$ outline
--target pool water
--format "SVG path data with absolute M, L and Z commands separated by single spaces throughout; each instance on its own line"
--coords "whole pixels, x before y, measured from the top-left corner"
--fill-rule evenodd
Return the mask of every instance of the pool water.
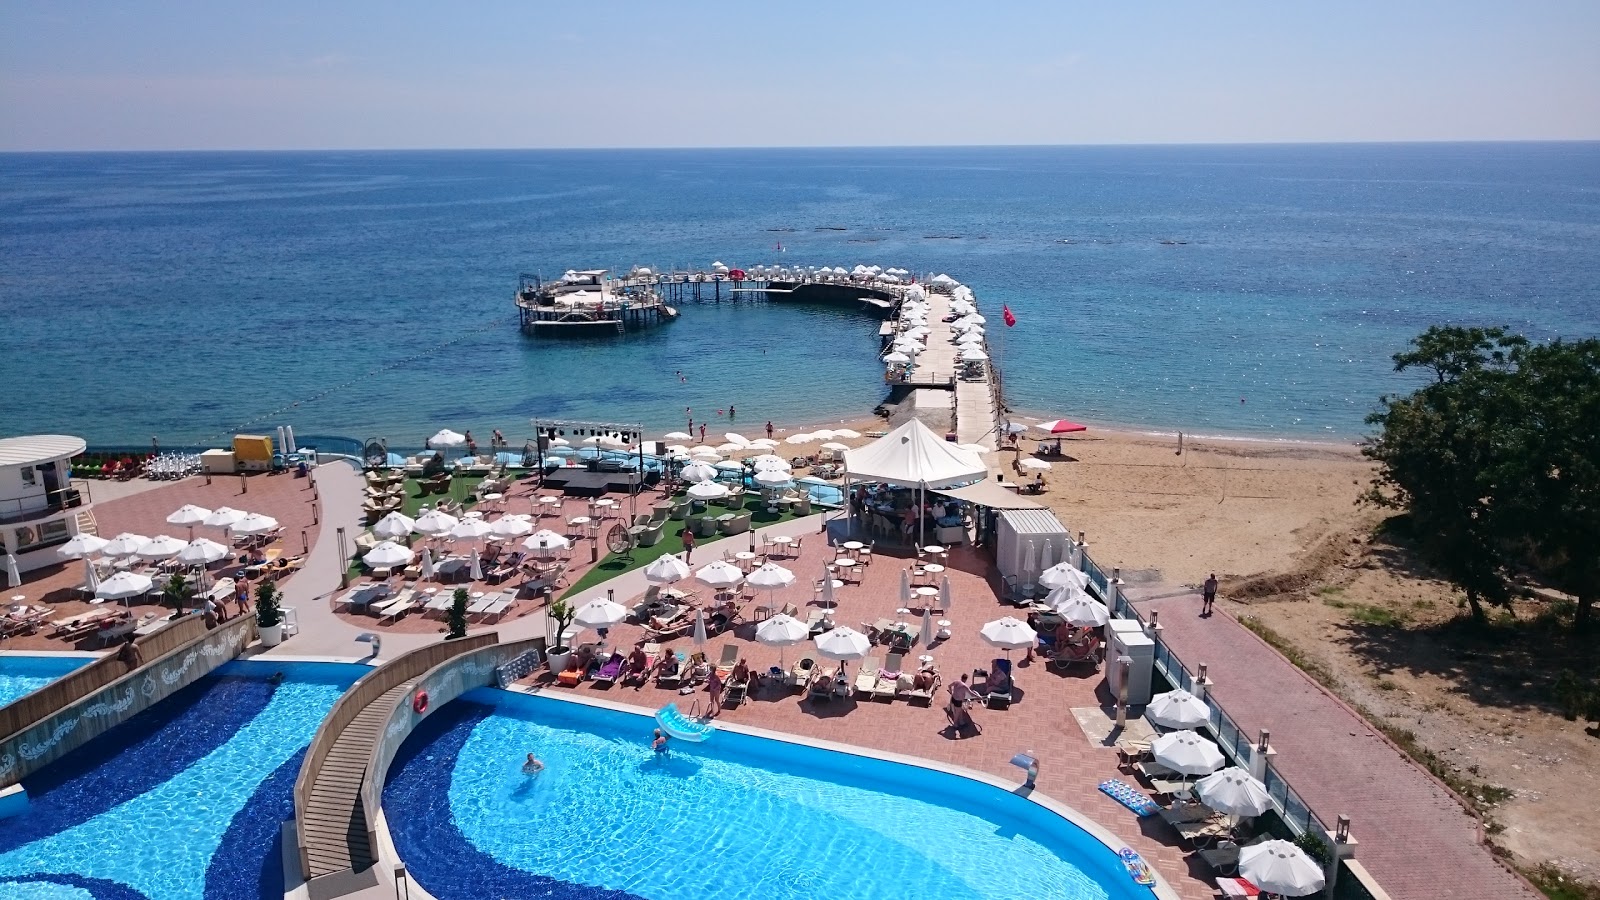
M 16 656 L 0 655 L 0 706 L 4 706 L 93 661 L 92 658 L 58 655 Z
M 1045 808 L 987 784 L 920 768 L 739 734 L 720 733 L 701 745 L 677 742 L 669 756 L 657 756 L 647 746 L 653 722 L 649 717 L 479 688 L 428 718 L 397 755 L 384 796 L 385 813 L 398 850 L 414 879 L 438 898 L 537 896 L 666 900 L 737 900 L 834 897 L 861 900 L 908 898 L 1015 900 L 1020 897 L 1146 899 L 1150 891 L 1131 882 L 1111 850 Z M 519 771 L 526 753 L 535 752 L 547 768 L 534 778 Z
M 0 898 L 144 898 L 174 900 L 283 896 L 278 829 L 292 814 L 292 788 L 305 749 L 329 707 L 367 667 L 347 665 L 283 664 L 252 661 L 230 663 L 23 781 L 32 802 L 28 813 L 0 824 Z

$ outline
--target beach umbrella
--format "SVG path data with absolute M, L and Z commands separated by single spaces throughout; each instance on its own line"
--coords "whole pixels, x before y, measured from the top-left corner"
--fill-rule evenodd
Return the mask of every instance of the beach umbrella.
M 21 587 L 22 581 L 18 563 L 14 554 L 7 550 L 6 554 L 5 563 L 6 574 L 8 587 L 13 588 Z
M 1110 619 L 1110 612 L 1107 607 L 1080 589 L 1069 586 L 1053 590 L 1046 598 L 1046 603 L 1050 605 L 1069 623 L 1081 627 L 1103 627 Z
M 749 444 L 739 444 L 730 442 L 718 445 L 715 449 L 719 455 L 730 456 L 748 450 Z
M 737 433 L 725 433 L 724 436 L 725 441 L 737 445 L 744 446 L 748 446 L 750 443 L 749 439 L 742 435 Z
M 691 576 L 691 570 L 687 563 L 674 554 L 666 554 L 649 563 L 644 572 L 647 581 L 654 584 L 672 584 Z
M 784 614 L 777 614 L 761 622 L 756 629 L 756 640 L 764 645 L 778 647 L 780 651 L 780 668 L 786 668 L 783 649 L 803 642 L 809 637 L 809 626 L 805 623 Z
M 986 323 L 986 318 L 980 314 L 974 313 L 963 317 L 960 321 L 970 324 L 982 325 Z
M 959 355 L 962 361 L 971 362 L 975 362 L 988 360 L 989 356 L 985 351 L 975 348 L 969 348 L 960 350 Z
M 1155 761 L 1178 773 L 1186 775 L 1207 775 L 1221 767 L 1225 761 L 1221 752 L 1215 744 L 1194 730 L 1179 730 L 1160 735 L 1151 743 L 1151 751 Z
M 248 536 L 264 534 L 279 527 L 279 522 L 275 518 L 257 513 L 247 513 L 230 526 L 230 530 L 234 533 Z
M 98 590 L 101 582 L 97 571 L 92 561 L 84 557 L 83 561 L 85 569 L 85 583 L 84 587 L 85 591 L 92 595 Z
M 912 598 L 912 592 L 908 570 L 902 569 L 900 580 L 900 607 L 908 607 Z
M 483 580 L 483 574 L 481 564 L 481 559 L 477 548 L 473 547 L 470 552 L 469 573 L 470 579 L 475 582 Z
M 715 468 L 720 472 L 743 472 L 744 468 L 744 464 L 739 461 L 729 460 L 715 463 Z
M 819 655 L 843 663 L 861 659 L 869 652 L 871 645 L 866 636 L 848 627 L 840 626 L 820 635 L 814 640 Z
M 125 600 L 148 593 L 153 587 L 152 579 L 148 576 L 133 572 L 123 571 L 115 574 L 101 582 L 95 593 L 95 603 L 107 600 Z
M 1058 434 L 1087 431 L 1087 426 L 1066 420 L 1059 419 L 1038 423 L 1034 426 L 1050 434 Z
M 1204 701 L 1185 690 L 1179 689 L 1154 695 L 1146 705 L 1145 715 L 1159 726 L 1175 729 L 1191 729 L 1206 725 L 1210 718 L 1210 709 Z
M 713 482 L 704 482 L 691 485 L 686 492 L 688 496 L 694 499 L 704 500 L 715 499 L 727 496 L 729 492 L 726 486 Z
M 465 436 L 446 428 L 441 430 L 427 440 L 427 446 L 433 449 L 445 449 L 460 446 L 466 443 Z
M 578 607 L 574 614 L 574 622 L 584 628 L 607 629 L 629 617 L 629 609 L 605 597 L 601 597 L 589 601 Z
M 758 589 L 774 592 L 788 587 L 794 583 L 795 575 L 789 569 L 774 563 L 768 562 L 759 567 L 745 579 L 748 584 Z
M 526 519 L 513 516 L 502 516 L 490 525 L 490 532 L 495 536 L 505 538 L 523 536 L 534 530 L 532 524 Z
M 1009 434 L 1021 434 L 1027 432 L 1027 426 L 1020 423 L 1013 422 L 1006 425 L 1005 431 Z
M 211 514 L 211 510 L 191 504 L 186 504 L 169 515 L 166 520 L 168 524 L 174 524 L 188 527 L 192 537 L 193 526 L 203 524 L 206 518 Z
M 420 577 L 424 580 L 433 580 L 435 576 L 433 557 L 430 548 L 424 547 L 421 557 L 420 566 Z
M 1035 577 L 1034 572 L 1036 568 L 1037 551 L 1034 542 L 1030 540 L 1026 543 L 1020 576 L 1025 583 L 1033 581 Z
M 765 454 L 752 459 L 751 463 L 757 471 L 781 471 L 786 472 L 791 470 L 791 463 L 773 454 Z
M 953 600 L 951 584 L 948 574 L 941 576 L 940 591 L 940 595 L 942 603 L 942 608 L 947 616 L 950 612 Z
M 1032 627 L 1022 620 L 1009 616 L 986 623 L 980 630 L 980 636 L 986 643 L 1004 650 L 1009 654 L 1011 650 L 1032 648 L 1038 639 Z
M 677 441 L 683 441 L 692 440 L 692 436 L 687 433 L 679 431 L 671 432 L 664 435 L 664 440 Z
M 680 444 L 671 444 L 664 448 L 666 455 L 673 457 L 682 457 L 686 459 L 689 457 L 689 449 L 686 445 Z
M 750 442 L 750 446 L 753 447 L 767 450 L 771 450 L 779 446 L 779 442 L 769 438 L 760 438 Z
M 184 549 L 187 544 L 181 539 L 166 535 L 159 535 L 145 544 L 135 554 L 142 559 L 149 560 L 164 560 L 175 556 Z
M 834 579 L 831 574 L 824 567 L 823 577 L 821 581 L 822 585 L 821 600 L 830 609 L 837 607 L 834 592 Z
M 571 541 L 566 537 L 547 529 L 542 529 L 527 537 L 523 542 L 523 546 L 537 556 L 549 558 L 557 555 L 571 546 Z
M 96 535 L 81 531 L 56 550 L 58 557 L 69 559 L 84 558 L 102 551 L 109 541 Z
M 727 589 L 739 585 L 744 579 L 744 574 L 735 566 L 723 560 L 716 560 L 696 571 L 695 576 L 701 582 L 714 589 Z
M 696 609 L 695 614 L 695 621 L 691 639 L 694 646 L 700 648 L 706 644 L 708 639 L 703 609 Z
M 821 449 L 824 449 L 832 451 L 842 451 L 850 449 L 847 445 L 837 442 L 828 442 L 821 445 Z
M 149 540 L 146 536 L 125 532 L 119 534 L 104 545 L 101 551 L 106 557 L 126 557 L 135 555 Z
M 477 540 L 491 533 L 493 527 L 480 517 L 462 518 L 448 531 L 453 538 L 468 540 Z
M 860 432 L 847 428 L 833 430 L 832 435 L 836 438 L 840 438 L 850 440 L 859 439 L 861 436 Z
M 185 564 L 202 566 L 219 561 L 229 556 L 231 552 L 228 548 L 221 544 L 202 537 L 189 542 L 176 556 L 178 561 Z
M 894 351 L 882 357 L 882 362 L 893 364 L 903 364 L 911 362 L 911 357 L 904 352 Z
M 930 647 L 935 638 L 935 631 L 931 608 L 925 606 L 923 610 L 921 629 L 919 638 L 923 647 Z
M 1038 583 L 1053 589 L 1072 587 L 1082 590 L 1088 586 L 1088 575 L 1074 567 L 1070 561 L 1064 561 L 1044 570 L 1038 578 Z M 1057 601 L 1046 600 L 1053 604 Z
M 429 537 L 440 537 L 450 532 L 459 522 L 457 518 L 446 513 L 441 512 L 435 509 L 427 511 L 415 519 L 413 526 L 414 530 Z
M 1264 892 L 1296 897 L 1317 893 L 1326 885 L 1323 869 L 1295 844 L 1282 840 L 1270 840 L 1262 843 L 1241 848 L 1239 856 L 1239 874 Z
M 368 567 L 376 569 L 391 569 L 408 565 L 414 560 L 414 552 L 403 545 L 390 541 L 384 541 L 375 545 L 363 555 L 362 560 Z M 425 577 L 431 577 L 431 556 L 424 550 L 424 558 L 426 573 Z
M 753 480 L 763 487 L 780 487 L 790 484 L 792 480 L 790 473 L 778 470 L 760 470 L 754 476 Z
M 393 540 L 403 538 L 409 535 L 415 528 L 415 521 L 410 517 L 404 515 L 398 510 L 387 514 L 372 527 L 373 534 L 381 538 Z
M 1038 471 L 1050 470 L 1053 466 L 1047 461 L 1033 457 L 1028 457 L 1020 460 L 1018 464 L 1023 469 Z
M 1218 771 L 1197 781 L 1195 789 L 1204 803 L 1217 812 L 1237 816 L 1258 816 L 1273 808 L 1273 800 L 1264 785 L 1242 768 L 1232 766 Z
M 720 456 L 715 447 L 703 444 L 692 447 L 689 451 L 690 456 Z
M 827 429 L 819 429 L 811 433 L 812 440 L 826 441 L 834 439 L 837 435 L 834 431 Z
M 1045 541 L 1041 546 L 1039 562 L 1041 571 L 1049 569 L 1053 565 L 1054 547 L 1054 543 L 1050 541 Z
M 690 463 L 682 468 L 679 474 L 682 479 L 689 482 L 707 482 L 715 480 L 717 476 L 717 470 L 714 466 L 704 463 Z

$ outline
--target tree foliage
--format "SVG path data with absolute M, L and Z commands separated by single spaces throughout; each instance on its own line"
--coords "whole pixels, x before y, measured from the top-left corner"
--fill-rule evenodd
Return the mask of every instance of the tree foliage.
M 1408 512 L 1422 552 L 1465 592 L 1473 616 L 1483 619 L 1486 605 L 1507 604 L 1510 596 L 1503 574 L 1508 565 L 1527 565 L 1578 599 L 1575 627 L 1588 627 L 1594 598 L 1600 593 L 1600 339 L 1534 344 L 1503 329 L 1434 326 L 1413 340 L 1410 350 L 1394 355 L 1396 371 L 1426 369 L 1434 378 L 1407 396 L 1380 398 L 1380 409 L 1367 418 L 1378 430 L 1362 449 L 1379 467 L 1366 500 Z
M 469 594 L 467 588 L 457 588 L 452 594 L 452 603 L 447 615 L 448 633 L 447 637 L 452 639 L 464 637 L 467 631 L 467 614 L 469 603 Z

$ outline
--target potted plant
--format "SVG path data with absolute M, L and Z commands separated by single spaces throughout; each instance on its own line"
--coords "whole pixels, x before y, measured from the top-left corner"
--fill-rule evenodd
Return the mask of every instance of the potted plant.
M 172 602 L 174 610 L 173 618 L 179 618 L 184 614 L 186 602 L 190 596 L 188 583 L 181 574 L 174 573 L 164 587 L 163 592 L 164 597 Z
M 564 644 L 564 637 L 576 614 L 576 609 L 564 599 L 551 599 L 546 608 L 546 614 L 549 621 L 555 624 L 554 634 L 546 635 L 550 644 L 547 654 L 550 671 L 557 673 L 564 671 L 571 656 L 571 649 Z
M 256 610 L 259 637 L 265 647 L 277 646 L 282 640 L 283 614 L 278 602 L 278 595 L 274 585 L 269 581 L 264 581 L 258 586 Z
M 469 594 L 467 589 L 463 587 L 455 590 L 452 596 L 452 604 L 449 610 L 447 619 L 448 629 L 447 640 L 465 637 L 467 630 L 467 612 L 469 604 Z

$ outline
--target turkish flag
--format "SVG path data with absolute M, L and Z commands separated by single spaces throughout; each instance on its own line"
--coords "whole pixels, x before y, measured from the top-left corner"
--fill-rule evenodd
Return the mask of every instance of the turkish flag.
M 1008 327 L 1012 327 L 1016 325 L 1017 319 L 1010 309 L 1008 305 L 1003 305 L 1003 320 Z

